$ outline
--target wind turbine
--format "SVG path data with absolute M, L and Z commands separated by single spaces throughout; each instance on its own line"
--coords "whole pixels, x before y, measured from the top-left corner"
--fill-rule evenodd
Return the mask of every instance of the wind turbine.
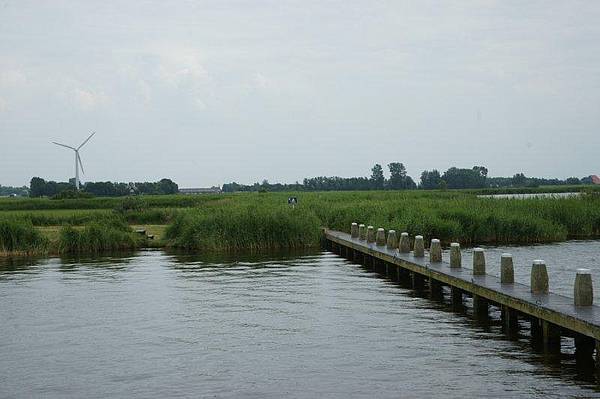
M 80 187 L 79 174 L 79 170 L 81 167 L 81 173 L 85 174 L 81 159 L 79 154 L 79 150 L 96 134 L 93 131 L 90 136 L 77 148 L 56 142 L 51 143 L 73 150 L 75 153 L 75 186 L 78 191 Z

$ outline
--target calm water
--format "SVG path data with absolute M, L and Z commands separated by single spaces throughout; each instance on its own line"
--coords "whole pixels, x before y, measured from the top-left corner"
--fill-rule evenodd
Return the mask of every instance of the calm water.
M 291 256 L 215 259 L 169 254 L 159 251 L 143 251 L 131 256 L 81 260 L 56 258 L 36 261 L 0 261 L 0 398 L 210 397 L 300 398 L 397 397 L 600 397 L 595 383 L 582 377 L 569 353 L 563 355 L 562 364 L 534 352 L 525 335 L 518 341 L 506 341 L 498 325 L 480 326 L 464 315 L 450 312 L 444 304 L 434 303 L 327 252 Z M 518 259 L 547 258 L 553 287 L 570 294 L 571 270 L 584 264 L 599 270 L 600 242 L 582 242 L 511 250 L 517 263 L 517 278 L 523 278 Z M 495 258 L 503 249 L 495 249 L 488 254 L 491 271 Z
M 580 192 L 565 192 L 561 193 L 534 193 L 512 194 L 499 194 L 479 195 L 476 197 L 483 198 L 509 199 L 518 199 L 541 198 L 569 198 L 581 196 L 584 193 Z

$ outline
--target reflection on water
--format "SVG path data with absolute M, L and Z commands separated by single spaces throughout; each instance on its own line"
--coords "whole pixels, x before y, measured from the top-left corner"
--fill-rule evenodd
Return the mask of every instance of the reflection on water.
M 151 250 L 132 255 L 103 257 L 95 259 L 54 259 L 0 262 L 0 397 L 98 398 L 103 397 L 307 397 L 477 397 L 590 397 L 598 394 L 595 384 L 580 379 L 573 360 L 566 355 L 561 366 L 555 360 L 533 352 L 525 335 L 518 342 L 505 339 L 496 321 L 483 326 L 439 303 L 435 303 L 327 252 L 211 257 Z
M 277 261 L 285 262 L 287 260 L 292 260 L 307 256 L 318 254 L 319 252 L 314 249 L 301 249 L 272 252 L 224 253 L 210 253 L 206 254 L 170 249 L 163 251 L 165 254 L 170 256 L 172 261 L 180 264 L 184 267 L 188 267 L 191 265 L 234 265 L 240 263 L 246 263 L 255 265 L 263 263 L 267 263 Z

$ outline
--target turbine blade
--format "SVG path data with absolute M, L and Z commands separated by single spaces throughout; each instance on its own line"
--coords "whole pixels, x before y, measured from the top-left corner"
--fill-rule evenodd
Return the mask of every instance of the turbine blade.
M 79 164 L 80 167 L 82 174 L 86 175 L 85 174 L 81 158 L 80 157 L 78 150 L 77 153 L 76 151 Z
M 92 137 L 93 136 L 95 135 L 95 132 L 92 132 L 90 136 L 77 148 L 77 150 L 81 149 Z
M 75 148 L 70 146 L 55 142 L 52 142 L 53 144 L 67 148 L 74 150 L 76 150 Z

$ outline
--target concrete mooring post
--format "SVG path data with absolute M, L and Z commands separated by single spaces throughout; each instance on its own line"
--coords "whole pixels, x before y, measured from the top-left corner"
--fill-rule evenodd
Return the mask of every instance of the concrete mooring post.
M 368 243 L 372 243 L 375 242 L 375 231 L 373 226 L 368 226 L 367 229 L 367 241 Z
M 561 335 L 561 331 L 560 327 L 545 320 L 532 317 L 531 326 L 532 338 L 534 341 L 534 345 L 538 345 L 540 334 L 542 339 L 541 342 L 545 352 L 556 353 L 560 353 Z M 543 260 L 534 260 L 531 269 L 531 293 L 536 294 L 547 295 L 549 292 L 549 280 L 546 265 Z
M 366 240 L 367 232 L 366 227 L 364 224 L 360 224 L 359 227 L 359 239 L 362 240 Z
M 354 238 L 358 238 L 359 233 L 358 230 L 359 228 L 357 223 L 352 223 L 351 228 L 351 237 Z
M 544 260 L 534 260 L 531 271 L 531 292 L 535 294 L 548 294 L 549 290 L 549 282 L 547 270 Z
M 576 275 L 574 287 L 574 300 L 575 306 L 589 306 L 593 305 L 593 287 L 592 282 L 591 273 L 590 269 L 580 268 L 576 270 Z
M 390 230 L 388 231 L 387 244 L 387 248 L 392 250 L 398 248 L 398 240 L 397 235 L 395 230 Z
M 472 295 L 473 303 L 473 313 L 476 319 L 487 322 L 489 317 L 489 307 L 488 300 L 485 298 L 475 294 Z M 475 248 L 473 251 L 473 275 L 486 275 L 486 266 L 484 250 L 481 248 Z
M 404 253 L 409 253 L 410 251 L 410 243 L 409 236 L 407 232 L 402 232 L 400 237 L 399 246 L 399 252 Z
M 433 239 L 431 240 L 430 249 L 430 262 L 434 263 L 435 262 L 441 262 L 442 260 L 442 251 L 441 244 L 439 239 Z
M 414 256 L 417 257 L 424 257 L 424 243 L 423 236 L 419 235 L 417 235 L 416 237 L 415 235 L 414 250 Z
M 378 246 L 382 246 L 386 245 L 386 241 L 385 230 L 382 228 L 378 228 L 376 234 L 376 245 Z
M 460 268 L 462 264 L 462 259 L 460 245 L 460 244 L 455 242 L 450 244 L 450 267 L 453 268 Z
M 514 284 L 514 269 L 512 255 L 508 253 L 503 253 L 501 256 L 501 284 Z
M 484 251 L 482 248 L 475 248 L 473 251 L 473 275 L 485 275 L 486 273 L 486 265 Z

